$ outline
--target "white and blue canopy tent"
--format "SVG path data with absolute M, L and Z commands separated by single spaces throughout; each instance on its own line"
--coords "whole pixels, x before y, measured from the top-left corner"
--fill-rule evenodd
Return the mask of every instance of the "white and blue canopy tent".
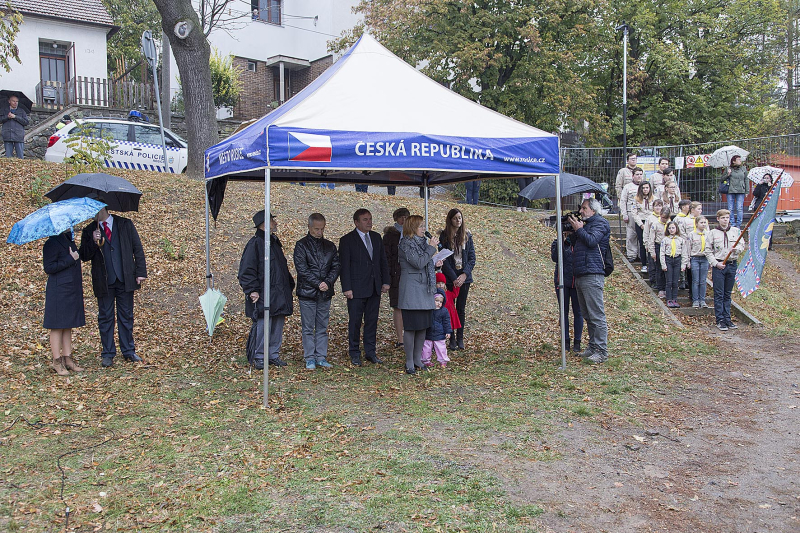
M 425 76 L 386 49 L 366 33 L 332 66 L 303 90 L 274 111 L 205 151 L 207 209 L 206 224 L 207 278 L 211 279 L 208 232 L 208 210 L 216 219 L 223 201 L 228 180 L 264 180 L 266 221 L 270 219 L 270 182 L 291 181 L 424 186 L 482 179 L 559 174 L 559 142 L 558 137 L 495 112 L 457 94 Z M 265 303 L 269 303 L 269 239 L 266 239 Z M 268 365 L 264 367 L 264 401 L 266 406 L 268 390 Z M 425 198 L 426 222 L 428 199 L 427 192 Z

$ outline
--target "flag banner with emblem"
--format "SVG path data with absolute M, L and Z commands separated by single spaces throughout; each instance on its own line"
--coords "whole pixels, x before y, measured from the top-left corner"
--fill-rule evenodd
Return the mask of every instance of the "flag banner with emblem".
M 744 298 L 748 296 L 758 289 L 765 264 L 769 245 L 775 221 L 775 217 L 780 194 L 780 178 L 778 178 L 761 205 L 749 226 L 749 232 L 748 236 L 749 246 L 737 269 L 735 278 L 738 289 Z

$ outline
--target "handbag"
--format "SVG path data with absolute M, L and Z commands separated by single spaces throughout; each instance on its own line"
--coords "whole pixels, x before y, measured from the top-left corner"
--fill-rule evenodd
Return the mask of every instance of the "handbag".
M 720 184 L 718 190 L 719 194 L 723 194 L 727 195 L 729 190 L 729 180 L 727 179 L 723 179 Z

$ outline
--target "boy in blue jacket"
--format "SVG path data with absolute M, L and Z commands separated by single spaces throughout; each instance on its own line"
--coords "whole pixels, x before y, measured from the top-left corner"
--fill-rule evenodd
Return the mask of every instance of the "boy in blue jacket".
M 434 299 L 436 308 L 433 312 L 433 321 L 432 326 L 427 329 L 421 357 L 423 365 L 425 368 L 432 366 L 431 360 L 433 348 L 435 349 L 438 361 L 443 369 L 447 364 L 450 360 L 447 354 L 447 340 L 451 339 L 452 329 L 450 315 L 448 311 L 444 306 L 445 298 L 445 292 L 441 289 L 437 289 Z

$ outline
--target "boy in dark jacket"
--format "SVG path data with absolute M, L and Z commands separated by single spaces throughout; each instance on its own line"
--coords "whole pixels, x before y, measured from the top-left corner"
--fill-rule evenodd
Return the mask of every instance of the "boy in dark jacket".
M 575 236 L 571 226 L 564 226 L 563 231 L 564 239 L 563 248 L 564 300 L 564 315 L 563 319 L 565 326 L 564 334 L 566 350 L 570 351 L 570 338 L 569 311 L 571 303 L 574 319 L 574 352 L 580 354 L 581 350 L 581 340 L 583 328 L 583 318 L 578 300 L 573 271 L 573 252 Z M 558 239 L 551 243 L 551 258 L 556 264 L 554 275 L 555 292 L 558 303 L 559 294 L 558 271 Z
M 450 315 L 448 311 L 444 306 L 445 300 L 445 292 L 438 288 L 434 297 L 436 309 L 433 312 L 433 323 L 427 330 L 421 358 L 424 367 L 428 367 L 432 366 L 431 360 L 433 348 L 435 348 L 438 361 L 443 369 L 447 364 L 450 360 L 447 354 L 447 349 L 446 342 L 451 337 L 452 331 Z
M 262 209 L 253 216 L 253 221 L 257 230 L 246 246 L 242 256 L 238 273 L 238 279 L 246 298 L 245 305 L 245 312 L 252 320 L 254 313 L 257 315 L 257 337 L 254 364 L 256 369 L 263 369 L 264 347 L 264 303 L 261 297 L 264 293 L 265 213 Z M 292 292 L 295 286 L 294 280 L 290 273 L 280 240 L 274 233 L 278 227 L 272 214 L 270 224 L 271 229 L 270 240 L 270 288 L 269 311 L 269 365 L 286 366 L 286 364 L 279 356 L 285 318 L 293 313 L 293 299 Z

